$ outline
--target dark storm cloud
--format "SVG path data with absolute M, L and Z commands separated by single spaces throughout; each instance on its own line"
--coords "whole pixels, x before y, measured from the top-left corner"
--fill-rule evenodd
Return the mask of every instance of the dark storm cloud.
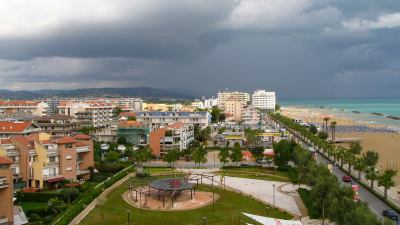
M 361 0 L 348 1 L 342 0 L 292 0 L 284 1 L 262 0 L 230 0 L 212 1 L 192 0 L 163 2 L 154 0 L 111 1 L 86 2 L 54 0 L 48 1 L 23 12 L 23 19 L 9 7 L 10 16 L 0 10 L 0 78 L 1 88 L 23 89 L 96 87 L 107 86 L 149 86 L 165 88 L 191 89 L 202 94 L 211 95 L 221 88 L 233 88 L 250 91 L 256 88 L 275 89 L 282 97 L 320 97 L 371 96 L 371 89 L 376 96 L 393 95 L 400 96 L 400 92 L 396 86 L 400 81 L 398 77 L 400 53 L 398 42 L 400 29 L 400 2 L 392 0 L 387 1 Z M 66 4 L 60 8 L 60 2 Z

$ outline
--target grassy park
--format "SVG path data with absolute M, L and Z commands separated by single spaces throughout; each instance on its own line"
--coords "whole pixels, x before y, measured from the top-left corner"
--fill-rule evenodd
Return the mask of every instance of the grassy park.
M 245 221 L 253 224 L 257 224 L 242 214 L 242 211 L 259 215 L 270 216 L 278 218 L 289 219 L 293 217 L 288 214 L 268 207 L 262 203 L 251 198 L 226 190 L 215 188 L 215 192 L 220 195 L 220 199 L 215 204 L 215 210 L 213 213 L 213 206 L 211 205 L 198 209 L 186 211 L 164 212 L 151 211 L 141 210 L 130 205 L 123 200 L 122 195 L 128 188 L 129 182 L 132 182 L 134 186 L 142 186 L 151 182 L 152 180 L 161 178 L 148 177 L 143 179 L 133 178 L 123 184 L 105 198 L 101 200 L 101 204 L 94 209 L 80 224 L 84 225 L 113 224 L 128 224 L 128 212 L 129 210 L 130 224 L 148 224 L 157 225 L 172 224 L 176 225 L 199 224 L 203 224 L 203 217 L 206 217 L 206 224 L 217 224 L 222 225 L 241 224 L 239 220 Z M 212 191 L 210 186 L 200 185 L 198 190 L 207 191 Z

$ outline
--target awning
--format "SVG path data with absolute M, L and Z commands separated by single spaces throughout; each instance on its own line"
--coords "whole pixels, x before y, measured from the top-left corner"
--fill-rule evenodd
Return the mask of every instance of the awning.
M 61 181 L 65 179 L 64 177 L 59 177 L 55 178 L 52 178 L 47 180 L 48 183 L 51 183 Z

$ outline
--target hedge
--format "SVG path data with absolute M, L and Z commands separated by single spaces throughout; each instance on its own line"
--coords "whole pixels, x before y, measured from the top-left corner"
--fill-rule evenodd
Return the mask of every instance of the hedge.
M 113 177 L 106 181 L 98 185 L 94 188 L 81 195 L 82 196 L 74 205 L 70 206 L 67 210 L 62 213 L 53 221 L 52 225 L 67 225 L 80 213 L 96 198 L 106 189 L 124 177 L 131 172 L 132 166 L 129 166 L 123 170 L 113 176 Z
M 46 192 L 36 192 L 28 193 L 18 192 L 16 198 L 17 196 L 17 200 L 21 202 L 47 202 L 51 199 L 54 198 L 58 198 L 63 200 L 64 195 L 60 193 Z

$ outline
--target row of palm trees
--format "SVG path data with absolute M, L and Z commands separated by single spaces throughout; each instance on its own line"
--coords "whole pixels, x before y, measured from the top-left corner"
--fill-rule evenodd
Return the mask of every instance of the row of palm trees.
M 331 121 L 329 126 L 331 133 L 331 137 L 332 141 L 334 141 L 336 137 L 336 130 L 337 122 L 335 121 Z M 328 133 L 328 123 L 330 119 L 329 117 L 324 117 L 323 120 L 325 122 L 325 126 L 323 126 L 323 131 L 327 133 Z
M 358 180 L 361 181 L 362 173 L 365 173 L 365 178 L 370 181 L 370 188 L 374 190 L 375 181 L 378 181 L 378 186 L 382 186 L 384 189 L 384 198 L 387 199 L 387 190 L 395 185 L 393 178 L 397 173 L 397 171 L 390 169 L 383 171 L 378 171 L 377 166 L 379 155 L 377 152 L 372 151 L 368 151 L 362 154 L 362 147 L 359 142 L 351 143 L 348 149 L 340 146 L 336 146 L 329 142 L 320 138 L 311 132 L 305 127 L 295 122 L 290 118 L 277 114 L 272 113 L 268 115 L 275 121 L 283 124 L 288 130 L 297 135 L 307 142 L 313 145 L 316 150 L 327 156 L 335 165 L 339 164 L 342 169 L 347 164 L 348 173 L 351 173 L 353 169 L 358 171 Z M 335 128 L 337 124 L 334 120 L 331 123 L 332 137 L 335 138 Z M 325 130 L 328 126 L 329 118 L 325 119 Z

